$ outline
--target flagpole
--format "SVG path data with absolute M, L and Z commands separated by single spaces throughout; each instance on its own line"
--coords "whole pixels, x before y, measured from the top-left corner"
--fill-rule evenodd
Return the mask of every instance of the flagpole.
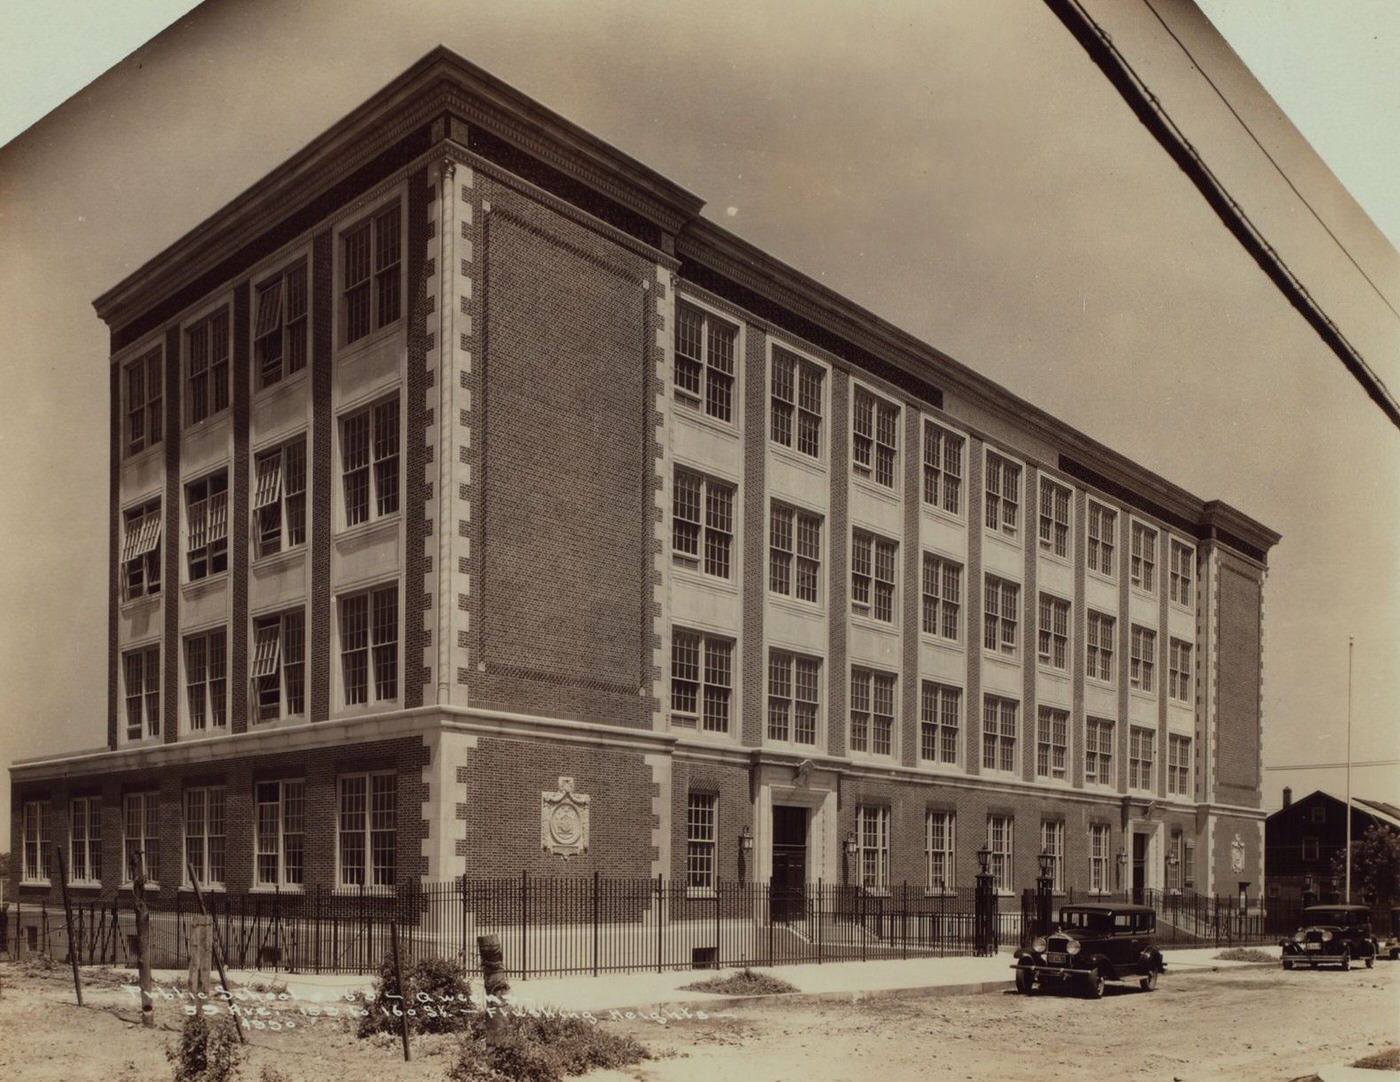
M 1348 684 L 1347 707 L 1347 758 L 1346 781 L 1346 813 L 1345 868 L 1345 903 L 1351 904 L 1351 883 L 1352 861 L 1351 841 L 1352 819 L 1352 789 L 1351 768 L 1352 760 L 1351 737 L 1352 703 L 1352 659 L 1354 648 L 1354 637 L 1348 637 Z

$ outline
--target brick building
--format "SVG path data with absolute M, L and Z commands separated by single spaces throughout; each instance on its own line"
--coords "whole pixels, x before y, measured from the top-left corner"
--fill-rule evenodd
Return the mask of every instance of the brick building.
M 466 874 L 665 875 L 703 893 L 715 878 L 921 886 L 930 894 L 971 885 L 984 842 L 1000 889 L 1019 891 L 1049 850 L 1060 889 L 1231 891 L 1262 879 L 1262 590 L 1274 533 L 1236 509 L 1186 493 L 700 217 L 701 200 L 445 50 L 438 50 L 95 303 L 111 334 L 110 646 L 105 746 L 13 767 L 15 885 L 23 899 L 50 897 L 48 847 L 66 848 L 77 893 L 120 890 L 136 856 L 162 898 L 185 889 L 188 864 L 215 891 L 379 891 Z

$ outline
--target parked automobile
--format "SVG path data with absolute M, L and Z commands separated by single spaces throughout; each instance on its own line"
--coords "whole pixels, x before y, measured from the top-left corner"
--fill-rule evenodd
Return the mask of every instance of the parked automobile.
M 1281 940 L 1282 966 L 1286 971 L 1300 966 L 1339 965 L 1344 970 L 1349 969 L 1354 960 L 1363 961 L 1366 967 L 1371 968 L 1380 949 L 1371 932 L 1369 907 L 1359 905 L 1333 904 L 1312 906 L 1303 910 L 1303 925 L 1292 937 Z
M 1390 909 L 1390 932 L 1380 947 L 1381 953 L 1385 954 L 1392 961 L 1400 959 L 1400 907 Z
M 1074 984 L 1094 999 L 1103 996 L 1105 981 L 1137 981 L 1144 991 L 1152 991 L 1166 966 L 1154 942 L 1156 914 L 1152 907 L 1128 904 L 1080 904 L 1061 907 L 1057 928 L 1046 936 L 1037 937 L 1030 947 L 1016 951 L 1015 981 L 1018 992 L 1029 994 L 1038 986 Z

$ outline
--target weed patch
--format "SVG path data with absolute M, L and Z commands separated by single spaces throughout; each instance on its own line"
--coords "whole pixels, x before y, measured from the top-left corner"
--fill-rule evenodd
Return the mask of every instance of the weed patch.
M 1259 963 L 1274 963 L 1278 961 L 1277 955 L 1257 948 L 1230 948 L 1219 953 L 1215 956 L 1216 960 Z
M 717 977 L 683 986 L 683 990 L 688 990 L 727 995 L 761 995 L 796 992 L 797 988 L 786 981 L 746 968 L 727 977 Z

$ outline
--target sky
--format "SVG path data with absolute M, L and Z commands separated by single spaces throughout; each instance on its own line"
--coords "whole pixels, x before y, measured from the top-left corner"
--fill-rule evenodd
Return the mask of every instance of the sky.
M 1265 807 L 1278 807 L 1281 789 L 1343 791 L 1346 756 L 1349 640 L 1353 760 L 1354 793 L 1400 803 L 1400 515 L 1400 436 L 1265 279 L 1044 5 L 1033 0 L 714 1 L 704 9 L 608 0 L 422 0 L 395 6 L 361 0 L 215 0 L 141 48 L 191 4 L 62 0 L 33 6 L 7 0 L 0 61 L 0 361 L 9 383 L 0 410 L 0 602 L 0 761 L 99 746 L 105 737 L 107 340 L 90 302 L 308 142 L 440 42 L 707 200 L 707 216 L 1201 498 L 1225 500 L 1284 535 L 1271 557 L 1265 616 Z M 1141 71 L 1314 294 L 1400 395 L 1400 78 L 1400 5 L 1387 0 L 1202 0 L 1200 6 L 1272 94 L 1276 107 L 1238 77 L 1178 0 L 1094 0 L 1090 5 L 1128 54 L 1143 46 Z M 1367 222 L 1276 114 L 1281 108 L 1366 210 Z M 1242 112 L 1236 117 L 1194 70 L 1198 63 Z M 8 839 L 8 777 L 0 781 L 0 829 Z

